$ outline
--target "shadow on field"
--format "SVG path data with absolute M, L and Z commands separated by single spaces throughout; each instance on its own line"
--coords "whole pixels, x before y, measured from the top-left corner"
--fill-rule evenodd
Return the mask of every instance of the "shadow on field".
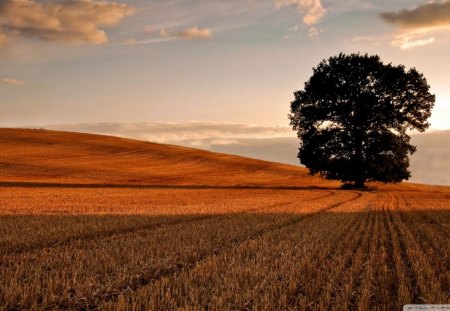
M 367 216 L 378 217 L 384 222 L 390 222 L 395 219 L 405 222 L 412 227 L 419 227 L 426 226 L 445 236 L 449 236 L 450 209 L 411 211 L 388 211 L 338 212 L 331 209 L 312 213 L 278 212 L 261 209 L 250 209 L 244 212 L 213 214 L 153 215 L 129 215 L 117 214 L 95 215 L 0 215 L 0 254 L 9 255 L 42 248 L 62 246 L 73 241 L 105 239 L 122 235 L 146 233 L 155 231 L 154 239 L 160 239 L 161 232 L 190 230 L 203 231 L 207 234 L 220 232 L 225 235 L 233 235 L 235 230 L 249 231 L 256 230 L 255 238 L 269 232 L 278 230 L 301 222 L 312 217 L 320 218 L 326 215 L 331 216 L 337 222 L 344 221 L 350 217 L 360 222 Z
M 441 295 L 441 300 L 429 300 L 434 303 L 445 302 L 446 293 L 439 289 L 424 286 L 417 290 L 419 282 L 433 273 L 439 276 L 435 284 L 446 284 L 447 263 L 439 258 L 448 251 L 450 209 L 418 211 L 370 210 L 370 206 L 360 212 L 341 212 L 332 208 L 314 213 L 305 213 L 285 212 L 276 213 L 267 209 L 223 214 L 151 215 L 20 215 L 0 216 L 0 274 L 6 275 L 7 282 L 0 286 L 0 293 L 8 293 L 4 302 L 5 310 L 31 309 L 36 305 L 43 309 L 99 310 L 103 303 L 114 303 L 122 293 L 143 289 L 164 278 L 176 285 L 190 279 L 177 279 L 179 273 L 193 271 L 209 258 L 215 265 L 206 265 L 202 268 L 208 276 L 213 267 L 218 275 L 228 276 L 228 282 L 234 282 L 236 272 L 242 278 L 252 278 L 253 282 L 234 283 L 234 293 L 238 294 L 248 286 L 271 284 L 267 290 L 284 292 L 290 274 L 300 269 L 299 275 L 309 275 L 307 281 L 322 285 L 324 280 L 333 284 L 338 277 L 351 288 L 347 300 L 353 306 L 364 292 L 365 269 L 374 269 L 369 278 L 371 291 L 367 296 L 373 305 L 387 305 L 397 301 L 397 284 L 399 279 L 411 285 L 407 302 L 422 303 L 421 293 Z M 211 283 L 210 279 L 193 277 L 194 282 L 183 288 L 202 289 L 202 279 L 208 287 L 220 285 L 220 277 Z M 256 265 L 264 273 L 266 283 L 258 279 L 262 274 L 246 274 Z M 413 263 L 420 259 L 423 266 L 429 261 L 429 271 L 416 269 Z M 268 297 L 259 295 L 268 291 L 257 291 L 252 298 L 262 301 Z M 64 293 L 59 296 L 46 289 L 52 286 Z M 174 297 L 183 301 L 187 299 L 180 290 Z M 369 297 L 379 297 L 383 293 L 389 300 L 375 300 Z M 389 273 L 401 266 L 403 275 Z M 314 263 L 315 273 L 307 274 L 310 267 L 308 263 Z M 213 261 L 213 256 L 223 256 L 226 260 Z M 291 302 L 301 294 L 294 290 Z M 425 253 L 427 261 L 415 255 Z M 352 284 L 347 278 L 362 280 Z M 343 291 L 339 288 L 332 295 L 337 295 Z M 306 246 L 307 251 L 301 251 L 301 245 Z M 228 260 L 237 267 L 228 266 Z M 108 262 L 106 269 L 101 265 Z M 123 271 L 135 271 L 128 274 Z M 22 297 L 28 295 L 28 300 Z
M 288 190 L 327 190 L 334 189 L 331 187 L 325 187 L 309 185 L 307 186 L 269 186 L 247 185 L 169 185 L 163 185 L 159 184 L 155 185 L 147 184 L 95 184 L 73 183 L 63 183 L 41 182 L 30 182 L 4 181 L 0 183 L 0 187 L 5 188 L 72 188 L 76 189 L 93 188 L 97 189 L 101 188 L 132 189 L 210 189 L 259 189 Z

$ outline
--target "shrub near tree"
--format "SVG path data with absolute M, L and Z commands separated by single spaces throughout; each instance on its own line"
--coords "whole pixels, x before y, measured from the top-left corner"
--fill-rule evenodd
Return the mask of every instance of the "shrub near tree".
M 298 155 L 300 162 L 308 168 L 311 175 L 319 174 L 328 179 L 340 180 L 347 186 L 363 188 L 366 181 L 378 181 L 386 183 L 393 183 L 408 179 L 411 175 L 409 171 L 409 155 L 416 151 L 416 147 L 410 144 L 409 131 L 416 130 L 422 132 L 429 127 L 428 119 L 435 102 L 435 96 L 429 92 L 430 88 L 424 76 L 414 68 L 408 70 L 402 65 L 383 64 L 377 55 L 372 56 L 357 54 L 346 55 L 342 53 L 321 62 L 313 71 L 313 75 L 305 84 L 304 90 L 294 92 L 295 98 L 291 104 L 290 122 L 301 141 Z

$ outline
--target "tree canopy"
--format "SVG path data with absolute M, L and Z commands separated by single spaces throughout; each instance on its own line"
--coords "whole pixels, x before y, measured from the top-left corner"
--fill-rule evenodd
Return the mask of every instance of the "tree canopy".
M 410 144 L 409 130 L 416 130 L 422 132 L 429 127 L 428 119 L 435 102 L 435 96 L 429 92 L 429 86 L 424 76 L 414 68 L 408 70 L 402 65 L 383 64 L 377 55 L 341 54 L 319 62 L 310 79 L 305 83 L 304 90 L 294 92 L 295 99 L 291 103 L 290 123 L 297 132 L 301 142 L 298 155 L 300 162 L 306 166 L 311 174 L 319 174 L 328 179 L 334 179 L 359 187 L 364 187 L 366 181 L 378 181 L 388 183 L 400 182 L 410 177 L 408 155 L 416 152 L 416 147 Z

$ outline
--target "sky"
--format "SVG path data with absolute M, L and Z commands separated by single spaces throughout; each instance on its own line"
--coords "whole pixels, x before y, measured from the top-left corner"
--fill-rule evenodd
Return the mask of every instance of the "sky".
M 164 127 L 165 138 L 140 134 L 134 137 L 177 143 L 211 149 L 218 143 L 209 136 L 220 137 L 219 146 L 231 145 L 242 139 L 278 141 L 296 136 L 289 128 L 287 116 L 294 91 L 301 89 L 312 73 L 312 68 L 324 59 L 342 52 L 378 54 L 384 62 L 414 67 L 426 77 L 437 100 L 430 121 L 432 131 L 450 129 L 450 90 L 448 86 L 450 67 L 450 1 L 400 0 L 238 0 L 132 0 L 128 1 L 84 0 L 0 0 L 0 127 L 38 127 L 80 130 L 110 127 L 112 133 L 129 137 L 129 128 L 148 133 L 149 126 Z M 187 124 L 191 131 L 178 130 Z M 202 124 L 209 126 L 207 130 L 197 128 Z M 252 134 L 254 128 L 262 128 L 257 134 Z M 222 131 L 220 135 L 211 135 L 215 131 Z

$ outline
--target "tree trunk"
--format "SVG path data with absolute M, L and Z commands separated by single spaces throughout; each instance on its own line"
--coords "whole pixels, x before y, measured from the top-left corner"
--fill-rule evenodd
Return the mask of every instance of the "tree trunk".
M 357 179 L 355 182 L 354 186 L 356 187 L 354 188 L 361 188 L 359 189 L 365 188 L 365 179 Z
M 365 172 L 365 162 L 363 152 L 363 140 L 361 131 L 357 130 L 354 135 L 355 143 L 354 167 L 354 174 L 355 182 L 354 184 L 356 188 L 364 188 L 366 184 L 364 184 L 366 179 Z

